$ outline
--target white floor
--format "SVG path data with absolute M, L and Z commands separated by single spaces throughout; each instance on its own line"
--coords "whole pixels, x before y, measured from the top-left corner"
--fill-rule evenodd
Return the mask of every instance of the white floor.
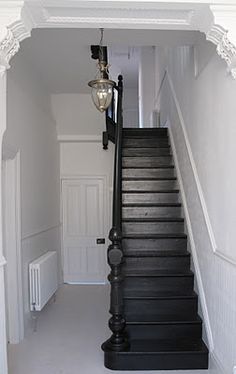
M 71 285 L 64 285 L 58 292 L 57 298 L 55 303 L 51 303 L 39 314 L 37 332 L 32 332 L 24 341 L 17 345 L 9 345 L 9 374 L 107 374 L 112 372 L 103 366 L 103 354 L 100 348 L 101 343 L 109 336 L 109 331 L 107 327 L 108 315 L 109 290 L 107 286 L 96 285 L 96 286 L 87 285 L 83 286 Z M 209 371 L 194 371 L 193 374 L 204 374 L 209 373 Z M 190 371 L 178 371 L 177 374 L 190 374 Z M 130 373 L 118 371 L 113 373 L 121 374 Z M 173 374 L 177 372 L 159 372 L 158 374 L 169 373 Z M 138 374 L 146 374 L 148 373 L 139 371 Z M 151 374 L 155 372 L 147 372 Z

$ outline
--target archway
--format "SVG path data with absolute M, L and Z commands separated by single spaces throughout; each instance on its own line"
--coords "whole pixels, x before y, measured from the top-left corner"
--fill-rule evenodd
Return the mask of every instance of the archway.
M 1 12 L 0 47 L 0 141 L 2 147 L 2 139 L 6 126 L 6 80 L 7 70 L 10 66 L 10 61 L 20 48 L 20 42 L 30 36 L 30 32 L 34 28 L 79 28 L 84 27 L 97 28 L 103 26 L 109 28 L 116 26 L 118 28 L 169 30 L 197 30 L 205 33 L 207 39 L 215 44 L 217 53 L 226 61 L 228 72 L 236 79 L 236 30 L 235 26 L 236 8 L 231 0 L 231 5 L 223 5 L 195 4 L 188 1 L 181 5 L 174 1 L 165 5 L 165 1 L 157 3 L 134 2 L 130 3 L 122 2 L 107 3 L 98 1 L 96 4 L 88 2 L 68 3 L 60 4 L 56 2 L 49 4 L 38 1 L 22 1 L 7 4 L 5 1 L 0 7 Z M 1 313 L 0 338 L 0 344 L 4 348 L 6 340 L 4 315 L 5 311 L 5 295 L 3 271 L 6 262 L 3 256 L 1 244 L 0 253 L 0 309 Z M 0 364 L 0 370 L 3 374 L 7 373 L 6 349 L 1 349 Z

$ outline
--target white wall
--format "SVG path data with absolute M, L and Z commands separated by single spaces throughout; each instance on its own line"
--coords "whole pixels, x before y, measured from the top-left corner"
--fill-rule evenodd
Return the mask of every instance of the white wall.
M 51 96 L 52 108 L 55 120 L 56 120 L 58 134 L 63 135 L 73 135 L 77 134 L 84 135 L 101 135 L 104 130 L 105 132 L 105 114 L 98 111 L 93 104 L 92 99 L 90 94 L 56 94 Z
M 25 329 L 27 330 L 32 324 L 29 309 L 28 264 L 43 253 L 49 250 L 57 250 L 60 254 L 60 236 L 59 171 L 59 147 L 57 141 L 56 126 L 51 114 L 50 105 L 50 97 L 42 86 L 40 77 L 26 59 L 19 53 L 12 63 L 12 67 L 7 76 L 7 129 L 4 137 L 3 146 L 15 150 L 20 150 L 21 160 L 20 170 L 21 188 L 21 201 L 22 255 Z
M 128 88 L 124 87 L 123 104 L 123 121 L 124 127 L 139 127 L 139 116 L 138 97 L 138 87 L 136 88 Z
M 114 145 L 109 141 L 108 150 L 104 151 L 102 144 L 102 133 L 106 128 L 104 114 L 99 113 L 91 101 L 91 96 L 87 94 L 59 94 L 57 95 L 51 95 L 51 99 L 53 112 L 57 125 L 58 137 L 69 136 L 73 141 L 68 142 L 64 141 L 60 144 L 60 172 L 61 178 L 71 176 L 97 176 L 102 175 L 107 177 L 108 187 L 110 189 L 109 206 L 111 212 L 111 192 L 113 180 Z M 90 141 L 91 137 L 95 137 L 95 141 Z M 84 139 L 82 142 L 80 138 Z
M 152 113 L 154 105 L 155 91 L 155 47 L 140 47 L 139 74 L 139 113 L 140 127 L 152 127 Z
M 85 176 L 102 175 L 106 175 L 109 184 L 108 188 L 112 189 L 113 177 L 114 145 L 109 141 L 108 150 L 104 151 L 102 145 L 102 132 L 106 130 L 105 115 L 98 112 L 91 100 L 90 94 L 58 94 L 56 95 L 51 95 L 51 99 L 54 118 L 56 119 L 58 137 L 69 136 L 73 141 L 68 142 L 62 141 L 60 148 L 60 172 L 61 178 L 69 176 L 81 175 Z M 95 137 L 95 141 L 90 141 L 91 137 Z M 82 142 L 80 138 L 84 139 Z
M 168 74 L 165 79 L 162 90 L 160 103 L 162 124 L 169 122 L 175 147 L 186 200 L 186 207 L 189 220 L 188 228 L 192 236 L 192 248 L 194 261 L 199 284 L 204 317 L 206 321 L 210 346 L 212 351 L 211 368 L 218 367 L 215 372 L 231 374 L 236 363 L 236 346 L 235 342 L 236 330 L 236 254 L 235 247 L 236 175 L 234 169 L 234 161 L 236 157 L 236 129 L 235 125 L 236 109 L 235 103 L 236 93 L 236 81 L 226 75 L 224 62 L 216 54 L 208 53 L 204 45 L 201 52 L 199 75 L 195 79 L 194 72 L 195 62 L 193 48 L 189 47 L 174 48 L 167 51 L 157 49 L 157 57 L 161 75 L 168 67 Z

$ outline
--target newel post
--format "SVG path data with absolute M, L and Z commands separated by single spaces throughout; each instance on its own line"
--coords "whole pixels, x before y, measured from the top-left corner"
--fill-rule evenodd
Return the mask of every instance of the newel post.
M 127 346 L 127 342 L 124 337 L 125 320 L 123 317 L 123 298 L 122 287 L 123 277 L 121 269 L 123 258 L 122 245 L 121 241 L 122 239 L 121 232 L 116 228 L 112 228 L 110 232 L 109 237 L 112 243 L 108 249 L 108 262 L 111 268 L 111 271 L 108 277 L 111 286 L 110 297 L 110 309 L 109 311 L 112 316 L 109 321 L 109 327 L 112 332 L 112 336 L 110 338 L 105 344 L 106 348 L 115 351 L 119 351 L 125 349 Z

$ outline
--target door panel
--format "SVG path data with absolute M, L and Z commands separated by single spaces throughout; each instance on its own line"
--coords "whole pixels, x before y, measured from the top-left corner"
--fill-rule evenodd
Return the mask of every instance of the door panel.
M 63 230 L 64 274 L 64 281 L 67 283 L 104 283 L 106 278 L 105 274 L 106 244 L 97 244 L 97 238 L 105 238 L 106 216 L 106 211 L 104 201 L 104 180 L 101 178 L 80 178 L 76 179 L 63 180 L 62 185 Z

